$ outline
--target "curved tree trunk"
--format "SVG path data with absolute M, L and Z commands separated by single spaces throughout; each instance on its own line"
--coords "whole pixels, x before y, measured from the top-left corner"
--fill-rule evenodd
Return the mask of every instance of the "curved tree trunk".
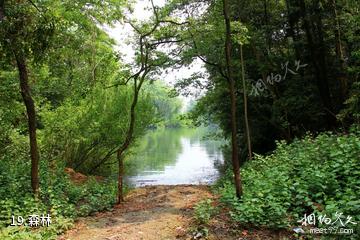
M 131 143 L 133 136 L 134 129 L 135 125 L 135 120 L 136 114 L 135 116 L 135 111 L 138 99 L 139 90 L 138 90 L 136 85 L 136 81 L 135 80 L 134 87 L 134 95 L 130 111 L 129 127 L 127 132 L 125 141 L 117 151 L 118 169 L 118 203 L 120 203 L 124 201 L 123 187 L 123 181 L 124 167 L 123 163 L 124 157 L 124 152 L 127 150 Z
M 252 159 L 252 154 L 251 137 L 249 124 L 248 115 L 248 104 L 246 87 L 245 76 L 245 72 L 243 54 L 243 46 L 240 44 L 241 69 L 243 88 L 243 93 L 244 109 L 245 127 L 247 141 L 248 151 L 248 155 L 249 159 Z
M 117 151 L 118 169 L 118 198 L 117 202 L 120 203 L 124 201 L 123 186 L 123 181 L 124 167 L 123 163 L 124 157 L 124 153 L 129 147 L 132 141 L 135 126 L 136 114 L 135 112 L 140 90 L 142 85 L 149 70 L 145 70 L 145 72 L 144 72 L 139 80 L 139 84 L 137 84 L 138 78 L 139 75 L 136 76 L 134 80 L 134 94 L 130 110 L 129 128 L 128 129 L 124 143 L 119 147 Z
M 14 51 L 15 56 L 19 75 L 21 94 L 26 108 L 28 120 L 28 125 L 30 145 L 31 167 L 31 186 L 34 194 L 38 196 L 39 182 L 39 175 L 38 173 L 39 169 L 39 153 L 37 144 L 36 129 L 36 118 L 35 105 L 30 92 L 30 88 L 28 84 L 28 76 L 26 63 L 25 58 L 21 53 L 17 53 Z
M 240 165 L 238 156 L 237 135 L 237 125 L 236 120 L 237 122 L 236 111 L 236 103 L 235 82 L 232 74 L 231 61 L 231 37 L 230 18 L 228 2 L 227 0 L 223 0 L 223 12 L 225 21 L 226 29 L 225 51 L 226 59 L 226 65 L 230 96 L 231 104 L 231 128 L 232 150 L 232 161 L 234 177 L 236 194 L 237 198 L 241 198 L 242 192 L 242 188 L 240 172 Z

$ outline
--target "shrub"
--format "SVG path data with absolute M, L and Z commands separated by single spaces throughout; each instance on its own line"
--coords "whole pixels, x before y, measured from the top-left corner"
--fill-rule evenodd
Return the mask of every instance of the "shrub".
M 231 206 L 231 215 L 234 221 L 245 224 L 275 228 L 283 228 L 299 225 L 298 221 L 306 214 L 312 213 L 326 215 L 334 220 L 336 212 L 341 213 L 345 216 L 351 216 L 353 221 L 359 223 L 360 219 L 360 136 L 359 130 L 353 130 L 349 135 L 337 135 L 329 133 L 323 133 L 316 137 L 308 136 L 301 140 L 296 140 L 291 144 L 279 142 L 275 151 L 266 157 L 258 155 L 251 161 L 245 164 L 241 171 L 244 191 L 241 201 L 236 198 L 232 183 L 232 177 L 228 175 L 227 180 L 223 179 L 218 189 L 221 195 L 221 200 Z
M 198 224 L 208 224 L 211 218 L 215 211 L 215 207 L 213 206 L 212 205 L 212 200 L 210 199 L 206 199 L 196 204 L 194 208 L 195 212 L 195 218 Z
M 29 168 L 25 161 L 16 160 L 11 163 L 5 157 L 11 155 L 5 155 L 4 159 L 0 159 L 0 171 L 5 174 L 0 173 L 0 191 L 1 195 L 0 204 L 0 239 L 56 239 L 56 236 L 71 227 L 74 219 L 80 216 L 86 216 L 92 213 L 109 209 L 115 204 L 116 198 L 116 185 L 115 181 L 107 180 L 103 182 L 97 182 L 93 177 L 83 184 L 79 185 L 72 183 L 69 178 L 63 171 L 63 167 L 59 166 L 51 169 L 42 161 L 40 168 L 40 198 L 35 200 L 31 192 L 30 181 L 28 176 L 29 172 L 24 170 Z M 12 215 L 15 219 L 21 215 L 26 223 L 29 216 L 34 214 L 39 216 L 49 214 L 51 218 L 51 225 L 47 227 L 33 228 L 22 226 L 17 227 L 9 226 L 12 221 Z

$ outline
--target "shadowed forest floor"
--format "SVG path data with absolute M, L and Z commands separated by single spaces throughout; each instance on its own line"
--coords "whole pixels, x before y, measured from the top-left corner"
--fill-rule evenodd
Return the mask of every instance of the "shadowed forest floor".
M 197 234 L 195 221 L 193 217 L 193 206 L 204 198 L 217 199 L 212 195 L 207 186 L 183 185 L 175 186 L 151 186 L 138 188 L 130 192 L 125 199 L 125 202 L 115 207 L 112 211 L 108 212 L 99 213 L 91 217 L 81 218 L 76 224 L 74 228 L 58 238 L 60 240 L 137 240 L 141 239 L 148 240 L 183 239 L 200 239 L 200 236 L 195 237 Z M 235 228 L 227 224 L 227 217 L 220 213 L 210 222 L 208 239 L 243 239 L 279 239 L 279 235 L 273 232 L 261 231 L 250 232 L 245 230 L 228 230 Z

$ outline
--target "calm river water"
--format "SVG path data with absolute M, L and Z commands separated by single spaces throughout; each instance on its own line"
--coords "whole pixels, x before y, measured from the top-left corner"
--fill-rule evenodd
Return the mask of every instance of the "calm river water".
M 222 143 L 218 141 L 203 139 L 206 134 L 206 129 L 169 129 L 152 131 L 143 138 L 136 148 L 133 149 L 133 154 L 125 161 L 127 174 L 125 181 L 132 186 L 157 185 L 196 184 L 207 184 L 211 183 L 217 179 L 219 173 L 216 167 L 223 163 L 223 156 L 220 147 Z

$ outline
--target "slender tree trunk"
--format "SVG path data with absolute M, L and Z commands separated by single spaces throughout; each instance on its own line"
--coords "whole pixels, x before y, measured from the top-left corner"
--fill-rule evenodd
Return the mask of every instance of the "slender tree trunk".
M 134 94 L 133 99 L 130 110 L 129 128 L 128 129 L 124 143 L 123 143 L 117 151 L 118 169 L 118 203 L 120 203 L 124 201 L 123 190 L 123 181 L 124 167 L 123 163 L 124 157 L 124 152 L 127 150 L 131 143 L 133 136 L 134 129 L 135 125 L 136 116 L 135 112 L 138 99 L 139 92 L 145 76 L 147 74 L 144 74 L 140 81 L 139 86 L 137 86 L 137 81 L 135 78 L 134 87 Z
M 315 71 L 315 75 L 317 80 L 317 84 L 322 102 L 322 103 L 325 108 L 327 116 L 327 121 L 328 127 L 333 127 L 336 123 L 336 118 L 334 117 L 332 101 L 328 82 L 326 62 L 323 37 L 322 22 L 320 14 L 320 10 L 315 9 L 315 16 L 313 20 L 309 19 L 306 8 L 305 2 L 304 0 L 300 0 L 300 11 L 302 15 L 304 22 L 304 28 L 306 33 L 307 39 L 309 45 L 311 56 Z M 315 36 L 314 31 L 314 27 L 312 27 L 311 23 L 316 25 L 317 31 L 317 39 Z
M 31 95 L 30 90 L 28 83 L 28 76 L 26 63 L 25 58 L 22 54 L 14 51 L 14 54 L 16 59 L 17 67 L 19 72 L 19 76 L 21 93 L 26 108 L 28 119 L 28 125 L 30 146 L 31 166 L 31 185 L 33 192 L 36 196 L 38 195 L 39 183 L 39 173 L 38 175 L 39 167 L 39 155 L 37 143 L 36 130 L 36 118 L 35 105 Z
M 241 62 L 241 66 L 243 89 L 243 93 L 244 109 L 245 125 L 246 129 L 246 133 L 248 150 L 248 155 L 249 159 L 252 159 L 252 152 L 251 139 L 249 123 L 248 118 L 248 106 L 247 95 L 245 77 L 244 61 L 243 56 L 243 47 L 240 43 L 240 52 Z
M 124 167 L 124 162 L 123 164 L 124 157 L 123 155 L 119 150 L 117 154 L 118 164 L 118 203 L 120 203 L 124 201 L 123 186 Z
M 347 77 L 346 70 L 346 66 L 344 58 L 342 43 L 341 38 L 341 33 L 339 20 L 337 10 L 336 4 L 336 0 L 332 0 L 332 6 L 334 15 L 335 31 L 336 49 L 336 53 L 337 59 L 339 63 L 339 70 L 338 79 L 340 83 L 341 94 L 341 98 L 342 102 L 346 100 L 346 98 L 348 90 Z
M 232 74 L 231 61 L 231 37 L 230 18 L 228 0 L 223 0 L 223 10 L 226 28 L 225 52 L 226 58 L 227 77 L 228 77 L 230 97 L 231 103 L 231 128 L 232 150 L 232 161 L 234 177 L 236 194 L 237 198 L 241 198 L 242 192 L 242 188 L 240 172 L 240 165 L 238 156 L 237 135 L 237 125 L 236 120 L 237 122 L 236 111 L 236 103 L 235 82 Z

